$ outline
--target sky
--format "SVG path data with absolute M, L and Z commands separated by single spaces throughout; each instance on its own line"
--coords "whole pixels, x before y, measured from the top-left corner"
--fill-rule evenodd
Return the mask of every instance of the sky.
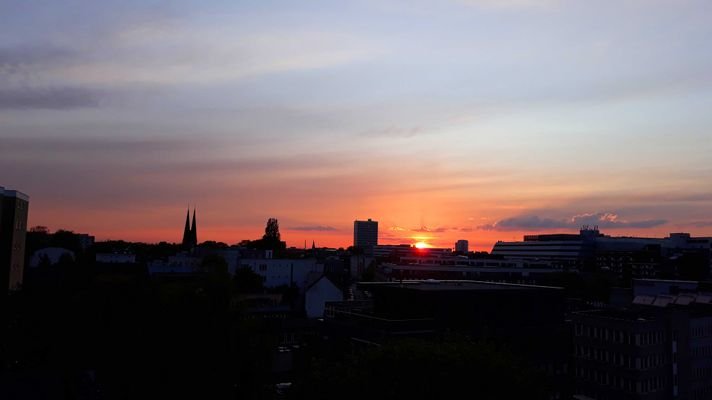
M 350 246 L 353 239 L 353 220 L 370 218 L 379 221 L 379 242 L 387 244 L 423 242 L 448 248 L 458 239 L 469 239 L 471 249 L 489 250 L 496 240 L 516 240 L 532 232 L 575 232 L 583 225 L 598 225 L 604 234 L 665 237 L 670 231 L 712 236 L 712 2 L 705 0 L 552 0 L 170 1 L 0 1 L 0 186 L 19 190 L 31 196 L 29 224 L 93 234 L 100 239 L 180 242 L 187 207 L 197 207 L 199 239 L 233 243 L 262 236 L 267 218 L 276 217 L 287 245 Z

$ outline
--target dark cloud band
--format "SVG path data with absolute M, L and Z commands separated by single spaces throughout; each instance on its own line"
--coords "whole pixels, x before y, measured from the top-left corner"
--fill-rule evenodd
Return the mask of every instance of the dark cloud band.
M 0 89 L 0 110 L 6 109 L 49 109 L 60 110 L 80 108 L 98 107 L 102 96 L 99 92 L 94 90 L 81 88 L 63 87 L 65 88 L 51 88 L 39 89 L 35 88 L 13 89 Z
M 620 220 L 617 215 L 610 213 L 593 213 L 574 216 L 569 218 L 558 219 L 541 217 L 534 215 L 519 216 L 503 219 L 493 224 L 481 225 L 477 228 L 484 230 L 496 230 L 500 231 L 515 230 L 561 229 L 577 229 L 584 225 L 597 226 L 602 229 L 631 228 L 651 228 L 666 224 L 668 222 L 663 219 L 657 219 L 633 221 Z

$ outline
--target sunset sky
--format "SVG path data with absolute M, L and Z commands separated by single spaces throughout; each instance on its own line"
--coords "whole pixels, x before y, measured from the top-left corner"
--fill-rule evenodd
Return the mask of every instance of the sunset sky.
M 291 245 L 349 246 L 352 242 L 354 218 L 379 220 L 381 244 L 424 242 L 451 247 L 456 239 L 469 239 L 471 248 L 489 250 L 496 240 L 512 240 L 533 232 L 575 232 L 582 224 L 597 225 L 607 234 L 661 236 L 680 231 L 712 236 L 712 2 L 679 0 L 550 0 L 176 1 L 0 1 L 0 185 L 30 195 L 30 224 L 90 233 L 101 239 L 180 241 L 187 207 L 197 205 L 199 239 L 232 242 L 261 237 L 267 218 L 278 217 L 283 238 Z

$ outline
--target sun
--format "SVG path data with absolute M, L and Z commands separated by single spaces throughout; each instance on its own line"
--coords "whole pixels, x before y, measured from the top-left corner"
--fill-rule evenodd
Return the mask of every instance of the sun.
M 423 249 L 430 248 L 431 246 L 425 242 L 421 241 L 419 241 L 415 243 L 414 246 L 419 249 Z

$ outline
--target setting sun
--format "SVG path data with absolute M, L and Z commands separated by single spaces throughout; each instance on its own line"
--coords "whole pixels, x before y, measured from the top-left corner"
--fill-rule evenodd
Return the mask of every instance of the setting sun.
M 424 249 L 432 247 L 427 243 L 422 241 L 419 241 L 414 244 L 415 247 L 419 249 Z

